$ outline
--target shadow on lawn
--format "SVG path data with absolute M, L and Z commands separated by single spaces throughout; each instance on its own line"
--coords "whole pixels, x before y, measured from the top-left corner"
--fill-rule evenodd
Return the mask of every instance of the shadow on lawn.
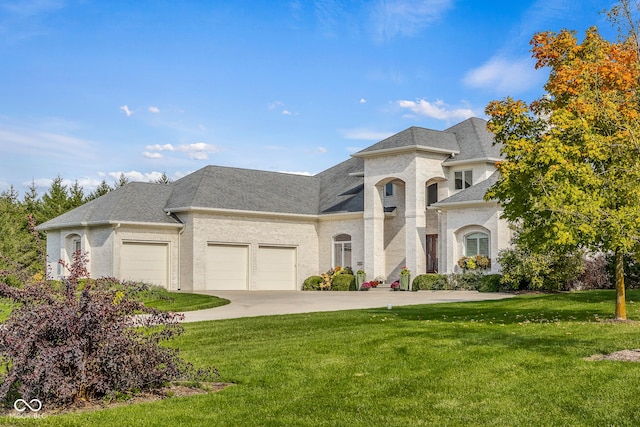
M 455 342 L 457 348 L 463 348 L 477 356 L 484 352 L 493 354 L 497 352 L 517 350 L 532 352 L 549 357 L 584 357 L 596 354 L 604 354 L 622 348 L 638 348 L 638 323 L 634 321 L 617 326 L 610 320 L 614 317 L 615 301 L 615 291 L 588 291 L 540 295 L 523 295 L 507 300 L 395 307 L 391 310 L 383 309 L 368 310 L 375 318 L 394 317 L 408 322 L 398 328 L 393 335 L 386 335 L 380 344 L 397 341 L 399 346 L 407 337 L 434 344 L 442 340 Z M 637 320 L 639 311 L 632 299 L 640 297 L 640 291 L 632 291 L 628 297 L 629 320 Z M 609 324 L 611 328 L 591 328 L 583 326 L 587 323 L 604 325 Z
M 615 291 L 609 290 L 573 292 L 550 294 L 535 294 L 520 295 L 511 299 L 489 301 L 393 307 L 393 312 L 400 318 L 407 320 L 431 320 L 443 322 L 479 322 L 493 324 L 506 324 L 565 322 L 599 322 L 613 319 L 615 310 Z M 629 320 L 636 320 L 638 316 L 637 304 L 633 300 L 640 300 L 640 291 L 627 291 L 627 308 Z M 379 314 L 388 314 L 390 310 L 382 308 L 370 310 Z

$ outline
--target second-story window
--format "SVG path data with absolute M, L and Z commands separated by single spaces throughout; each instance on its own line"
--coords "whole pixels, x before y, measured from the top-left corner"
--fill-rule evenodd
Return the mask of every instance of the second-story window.
M 385 197 L 390 197 L 394 195 L 394 185 L 390 182 L 386 184 L 384 188 L 384 193 Z
M 463 171 L 455 171 L 455 189 L 458 190 L 465 189 L 471 186 L 473 182 L 472 170 L 467 170 Z

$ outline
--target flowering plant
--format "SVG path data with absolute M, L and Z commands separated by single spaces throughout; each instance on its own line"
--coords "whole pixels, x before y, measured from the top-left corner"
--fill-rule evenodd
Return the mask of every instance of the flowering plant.
M 401 276 L 406 275 L 410 275 L 410 269 L 409 271 L 405 265 L 400 272 L 400 274 Z
M 481 255 L 477 255 L 469 257 L 464 256 L 458 260 L 457 265 L 461 268 L 465 270 L 486 269 L 491 267 L 491 261 L 488 257 Z
M 399 280 L 394 281 L 391 285 L 390 284 L 391 289 L 398 289 L 400 287 L 400 283 Z
M 362 284 L 360 288 L 361 290 L 364 289 L 370 289 L 372 286 L 373 285 L 369 282 L 366 282 L 362 283 Z
M 369 282 L 371 286 L 375 288 L 376 287 L 378 286 L 379 282 L 376 280 L 371 281 Z

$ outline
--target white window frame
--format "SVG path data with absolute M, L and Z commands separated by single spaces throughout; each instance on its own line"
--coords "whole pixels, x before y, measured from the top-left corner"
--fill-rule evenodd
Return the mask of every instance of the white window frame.
M 351 236 L 345 233 L 341 233 L 333 237 L 332 254 L 333 267 L 339 266 L 343 267 L 352 267 L 352 243 Z M 345 252 L 349 252 L 348 259 L 349 257 L 349 265 L 345 265 Z
M 490 258 L 490 234 L 480 231 L 475 231 L 465 235 L 463 239 L 463 245 L 464 255 L 468 257 L 479 255 L 485 256 Z M 468 240 L 475 240 L 475 249 L 475 253 L 469 253 L 474 251 L 468 251 L 469 247 Z M 486 253 L 482 253 L 480 239 L 486 239 Z
M 454 171 L 454 186 L 455 190 L 462 190 L 468 188 L 473 185 L 473 170 L 464 170 L 460 171 Z

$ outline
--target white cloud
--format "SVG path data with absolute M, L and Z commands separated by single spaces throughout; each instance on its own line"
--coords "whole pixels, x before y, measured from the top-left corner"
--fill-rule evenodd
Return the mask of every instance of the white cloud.
M 36 128 L 38 124 L 32 126 L 27 125 L 16 127 L 0 123 L 0 145 L 4 153 L 21 153 L 39 158 L 44 153 L 48 156 L 77 158 L 80 153 L 87 154 L 95 144 L 89 141 L 78 138 L 62 133 L 43 131 Z
M 162 145 L 158 144 L 146 146 L 146 151 L 142 153 L 144 157 L 151 159 L 163 158 L 162 154 L 157 153 L 163 151 L 174 151 L 186 153 L 190 159 L 199 160 L 207 160 L 209 157 L 209 153 L 219 152 L 220 148 L 214 145 L 201 142 L 197 143 L 174 146 L 171 144 L 166 144 Z
M 124 105 L 118 108 L 123 111 L 124 111 L 128 118 L 129 117 L 134 113 L 129 109 L 128 105 Z
M 374 38 L 379 41 L 384 41 L 389 40 L 399 35 L 404 36 L 412 36 L 421 31 L 430 24 L 436 21 L 449 9 L 453 6 L 453 0 L 376 0 L 371 13 L 372 23 L 374 27 Z
M 214 145 L 201 142 L 202 143 L 197 143 L 185 145 L 181 145 L 177 147 L 178 150 L 187 154 L 190 159 L 199 160 L 206 160 L 209 158 L 208 154 L 218 152 L 220 151 L 219 147 Z
M 329 151 L 324 147 L 318 147 L 316 151 L 319 153 L 325 153 Z
M 281 101 L 274 101 L 269 103 L 268 104 L 267 106 L 268 110 L 274 110 L 284 105 L 283 104 Z
M 361 140 L 378 141 L 384 139 L 394 134 L 391 132 L 387 132 L 375 131 L 370 129 L 362 128 L 354 128 L 352 129 L 346 129 L 340 130 L 340 132 L 344 138 L 348 139 Z
M 142 153 L 145 158 L 152 159 L 160 159 L 164 157 L 161 153 L 144 151 L 146 152 L 144 152 Z
M 172 144 L 165 144 L 163 145 L 157 144 L 153 145 L 147 145 L 146 148 L 147 150 L 158 151 L 175 151 L 175 149 Z
M 368 101 L 364 98 L 361 98 L 359 101 L 359 103 L 363 104 L 367 102 Z
M 158 113 L 160 113 L 160 111 L 158 107 L 154 106 L 151 106 L 148 108 L 149 112 L 157 114 Z
M 466 85 L 475 88 L 491 89 L 504 94 L 512 94 L 524 91 L 533 87 L 540 86 L 543 75 L 534 69 L 534 60 L 530 58 L 511 59 L 495 56 L 479 67 L 472 70 L 467 73 L 463 80 Z
M 289 111 L 285 109 L 285 110 L 282 111 L 281 114 L 286 115 L 291 115 L 293 114 Z
M 133 170 L 128 172 L 121 171 L 117 171 L 109 172 L 108 174 L 115 182 L 119 181 L 121 175 L 123 175 L 131 182 L 153 182 L 159 179 L 163 173 L 154 171 L 152 172 L 140 172 Z
M 289 171 L 277 171 L 280 173 L 284 173 L 298 175 L 309 176 L 313 176 L 313 174 L 309 172 L 305 172 Z
M 423 99 L 419 99 L 416 101 L 401 100 L 397 101 L 397 105 L 402 108 L 410 110 L 413 113 L 418 116 L 423 116 L 447 121 L 452 120 L 463 120 L 472 117 L 476 115 L 473 110 L 466 108 L 454 108 L 452 109 L 441 100 L 437 100 L 434 104 Z

